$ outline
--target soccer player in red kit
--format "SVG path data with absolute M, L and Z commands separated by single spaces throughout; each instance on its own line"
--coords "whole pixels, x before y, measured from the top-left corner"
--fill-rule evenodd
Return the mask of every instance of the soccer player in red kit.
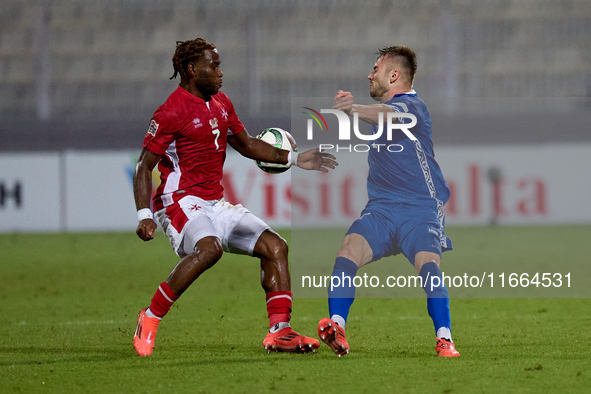
M 250 136 L 239 119 L 229 98 L 220 91 L 223 73 L 220 68 L 220 57 L 214 45 L 199 38 L 178 43 L 173 59 L 174 73 L 173 78 L 180 74 L 181 84 L 156 111 L 151 121 L 133 178 L 135 200 L 139 222 L 136 233 L 144 242 L 152 239 L 157 226 L 153 217 L 158 220 L 169 239 L 174 250 L 181 259 L 165 282 L 159 285 L 148 308 L 140 310 L 133 345 L 139 356 L 152 355 L 158 326 L 173 304 L 200 274 L 215 265 L 224 252 L 247 254 L 259 258 L 261 262 L 261 280 L 266 296 L 270 329 L 263 342 L 263 346 L 270 351 L 305 352 L 315 351 L 319 346 L 318 341 L 295 332 L 289 325 L 292 303 L 288 265 L 288 248 L 286 242 L 265 223 L 240 205 L 232 205 L 224 201 L 221 182 L 227 143 L 247 158 L 269 162 L 295 165 L 301 168 L 326 172 L 337 164 L 333 156 L 314 149 L 298 154 L 279 149 Z M 161 182 L 153 199 L 154 215 L 150 209 L 152 170 L 157 164 L 161 175 Z

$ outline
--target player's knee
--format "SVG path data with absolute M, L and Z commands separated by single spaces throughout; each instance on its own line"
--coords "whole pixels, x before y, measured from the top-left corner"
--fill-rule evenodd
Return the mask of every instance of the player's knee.
M 355 263 L 359 267 L 360 267 L 368 263 L 370 259 L 368 254 L 364 255 L 361 251 L 357 249 L 352 247 L 348 244 L 349 245 L 343 245 L 337 254 L 337 258 L 342 257 L 347 259 Z
M 429 263 L 435 263 L 438 267 L 440 266 L 441 258 L 437 255 L 433 253 L 427 252 L 420 252 L 415 255 L 414 265 L 417 272 L 420 273 L 421 270 L 423 265 Z
M 202 262 L 205 263 L 208 268 L 212 267 L 216 263 L 220 260 L 223 254 L 223 248 L 220 242 L 217 238 L 211 237 L 207 237 L 211 239 L 203 240 L 199 241 L 195 249 L 195 253 Z
M 343 246 L 337 253 L 337 257 L 343 257 L 345 258 L 353 261 L 355 256 L 355 254 L 353 250 L 347 245 Z
M 354 262 L 359 267 L 360 267 L 372 261 L 373 256 L 373 252 L 366 239 L 362 236 L 358 234 L 348 234 L 344 237 L 341 248 L 337 254 L 337 258 L 342 257 Z
M 285 240 L 279 236 L 275 236 L 269 244 L 269 253 L 271 258 L 275 260 L 285 260 L 288 255 L 288 246 Z
M 223 254 L 223 248 L 220 242 L 218 241 L 213 243 L 210 249 L 208 250 L 207 255 L 208 260 L 212 262 L 212 264 L 214 264 L 221 259 L 221 258 Z
M 288 251 L 288 246 L 285 240 L 273 232 L 266 231 L 260 237 L 255 248 L 255 255 L 266 260 L 279 261 L 287 261 Z

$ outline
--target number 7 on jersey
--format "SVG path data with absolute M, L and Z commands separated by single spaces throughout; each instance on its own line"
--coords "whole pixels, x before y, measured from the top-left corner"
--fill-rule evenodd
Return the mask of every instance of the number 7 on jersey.
M 211 132 L 215 135 L 215 139 L 214 141 L 216 148 L 216 150 L 219 149 L 218 141 L 217 141 L 219 137 L 220 133 L 219 129 L 215 129 Z

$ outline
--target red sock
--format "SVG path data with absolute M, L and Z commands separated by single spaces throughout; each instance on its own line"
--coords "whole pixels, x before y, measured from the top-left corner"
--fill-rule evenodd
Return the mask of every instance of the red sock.
M 282 322 L 290 322 L 290 315 L 292 307 L 292 292 L 288 291 L 276 291 L 266 295 L 267 307 L 270 327 Z
M 170 309 L 172 305 L 179 297 L 175 295 L 166 282 L 162 282 L 159 287 L 151 301 L 149 309 L 155 315 L 161 318 L 167 314 Z

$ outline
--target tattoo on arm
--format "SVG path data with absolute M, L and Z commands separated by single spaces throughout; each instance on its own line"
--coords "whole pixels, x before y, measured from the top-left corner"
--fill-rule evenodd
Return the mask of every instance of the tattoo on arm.
M 276 162 L 280 162 L 281 158 L 281 150 L 279 149 L 275 149 L 273 153 L 273 160 Z

